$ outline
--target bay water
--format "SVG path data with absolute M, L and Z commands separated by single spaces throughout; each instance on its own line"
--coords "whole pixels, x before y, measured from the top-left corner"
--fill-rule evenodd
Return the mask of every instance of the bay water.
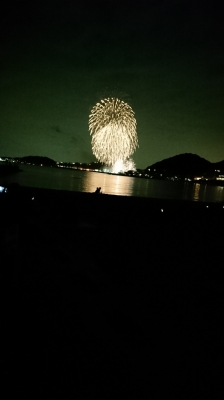
M 32 166 L 26 165 L 21 165 L 22 172 L 0 177 L 0 185 L 7 186 L 12 183 L 17 183 L 22 186 L 71 191 L 86 192 L 94 192 L 97 187 L 101 187 L 101 193 L 115 195 L 144 197 L 160 199 L 186 200 L 208 202 L 220 202 L 224 201 L 224 187 L 188 182 L 171 181 L 147 179 L 122 176 L 103 173 L 85 171 L 70 169 Z

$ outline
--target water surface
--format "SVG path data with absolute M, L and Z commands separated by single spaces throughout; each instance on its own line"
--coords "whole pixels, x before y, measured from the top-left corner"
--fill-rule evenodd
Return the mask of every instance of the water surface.
M 100 173 L 95 172 L 79 171 L 71 169 L 43 167 L 21 165 L 22 172 L 0 178 L 0 184 L 5 186 L 15 182 L 22 186 L 34 187 L 61 190 L 88 192 L 94 192 L 97 187 L 101 187 L 102 192 L 106 194 L 129 196 L 136 196 L 163 199 L 185 200 L 209 202 L 219 202 L 224 201 L 224 188 L 219 186 L 213 186 L 202 184 L 189 182 L 167 181 L 162 181 L 150 179 L 145 179 Z

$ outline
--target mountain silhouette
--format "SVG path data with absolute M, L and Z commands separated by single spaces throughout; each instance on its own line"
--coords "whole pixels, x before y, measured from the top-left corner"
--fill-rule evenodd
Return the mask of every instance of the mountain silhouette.
M 26 156 L 24 157 L 19 158 L 17 157 L 16 159 L 17 161 L 22 162 L 29 163 L 37 165 L 50 166 L 55 166 L 56 164 L 56 162 L 52 159 L 47 157 L 39 156 Z
M 159 173 L 168 172 L 174 174 L 201 174 L 211 172 L 217 168 L 216 164 L 221 164 L 222 162 L 214 164 L 203 158 L 195 154 L 186 153 L 171 157 L 155 163 L 147 167 L 145 171 L 153 170 L 157 170 L 155 171 Z

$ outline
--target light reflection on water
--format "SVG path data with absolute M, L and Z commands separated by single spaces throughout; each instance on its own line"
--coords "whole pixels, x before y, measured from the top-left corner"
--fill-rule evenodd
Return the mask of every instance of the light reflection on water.
M 111 194 L 131 196 L 133 195 L 134 178 L 130 177 L 125 177 L 117 175 L 106 174 L 90 172 L 91 173 L 86 173 L 82 182 L 82 191 L 89 192 L 95 192 L 97 187 L 101 187 L 102 193 Z
M 91 192 L 95 192 L 97 187 L 101 187 L 102 192 L 106 194 L 110 194 L 128 196 L 137 196 L 164 199 L 180 199 L 193 201 L 214 202 L 219 202 L 224 201 L 224 188 L 219 186 L 213 186 L 190 182 L 166 181 L 154 180 L 120 176 L 101 173 L 72 170 L 68 169 L 30 166 L 22 165 L 23 172 L 3 177 L 0 177 L 0 185 L 5 186 L 15 182 L 22 186 L 36 187 L 61 190 Z
M 203 184 L 195 183 L 185 183 L 184 194 L 183 198 L 187 200 L 199 201 L 208 202 L 219 202 L 224 201 L 224 187 L 216 186 L 212 186 Z
M 197 183 L 198 184 L 194 184 L 194 200 L 198 201 L 200 197 L 199 194 L 200 196 L 200 187 L 201 185 Z

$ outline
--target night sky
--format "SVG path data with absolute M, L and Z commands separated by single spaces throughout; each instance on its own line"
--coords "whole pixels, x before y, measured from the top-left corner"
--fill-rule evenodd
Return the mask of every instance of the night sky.
M 138 168 L 143 168 L 157 161 L 182 153 L 194 153 L 213 162 L 224 160 L 224 19 L 223 11 L 216 1 L 177 0 L 99 1 L 38 1 L 26 3 L 22 1 L 8 2 L 1 10 L 1 51 L 0 156 L 17 156 L 34 155 L 47 156 L 57 161 L 90 162 L 95 160 L 91 150 L 91 139 L 88 128 L 88 118 L 92 107 L 102 98 L 116 96 L 130 104 L 136 114 L 139 149 L 134 153 L 133 158 Z

